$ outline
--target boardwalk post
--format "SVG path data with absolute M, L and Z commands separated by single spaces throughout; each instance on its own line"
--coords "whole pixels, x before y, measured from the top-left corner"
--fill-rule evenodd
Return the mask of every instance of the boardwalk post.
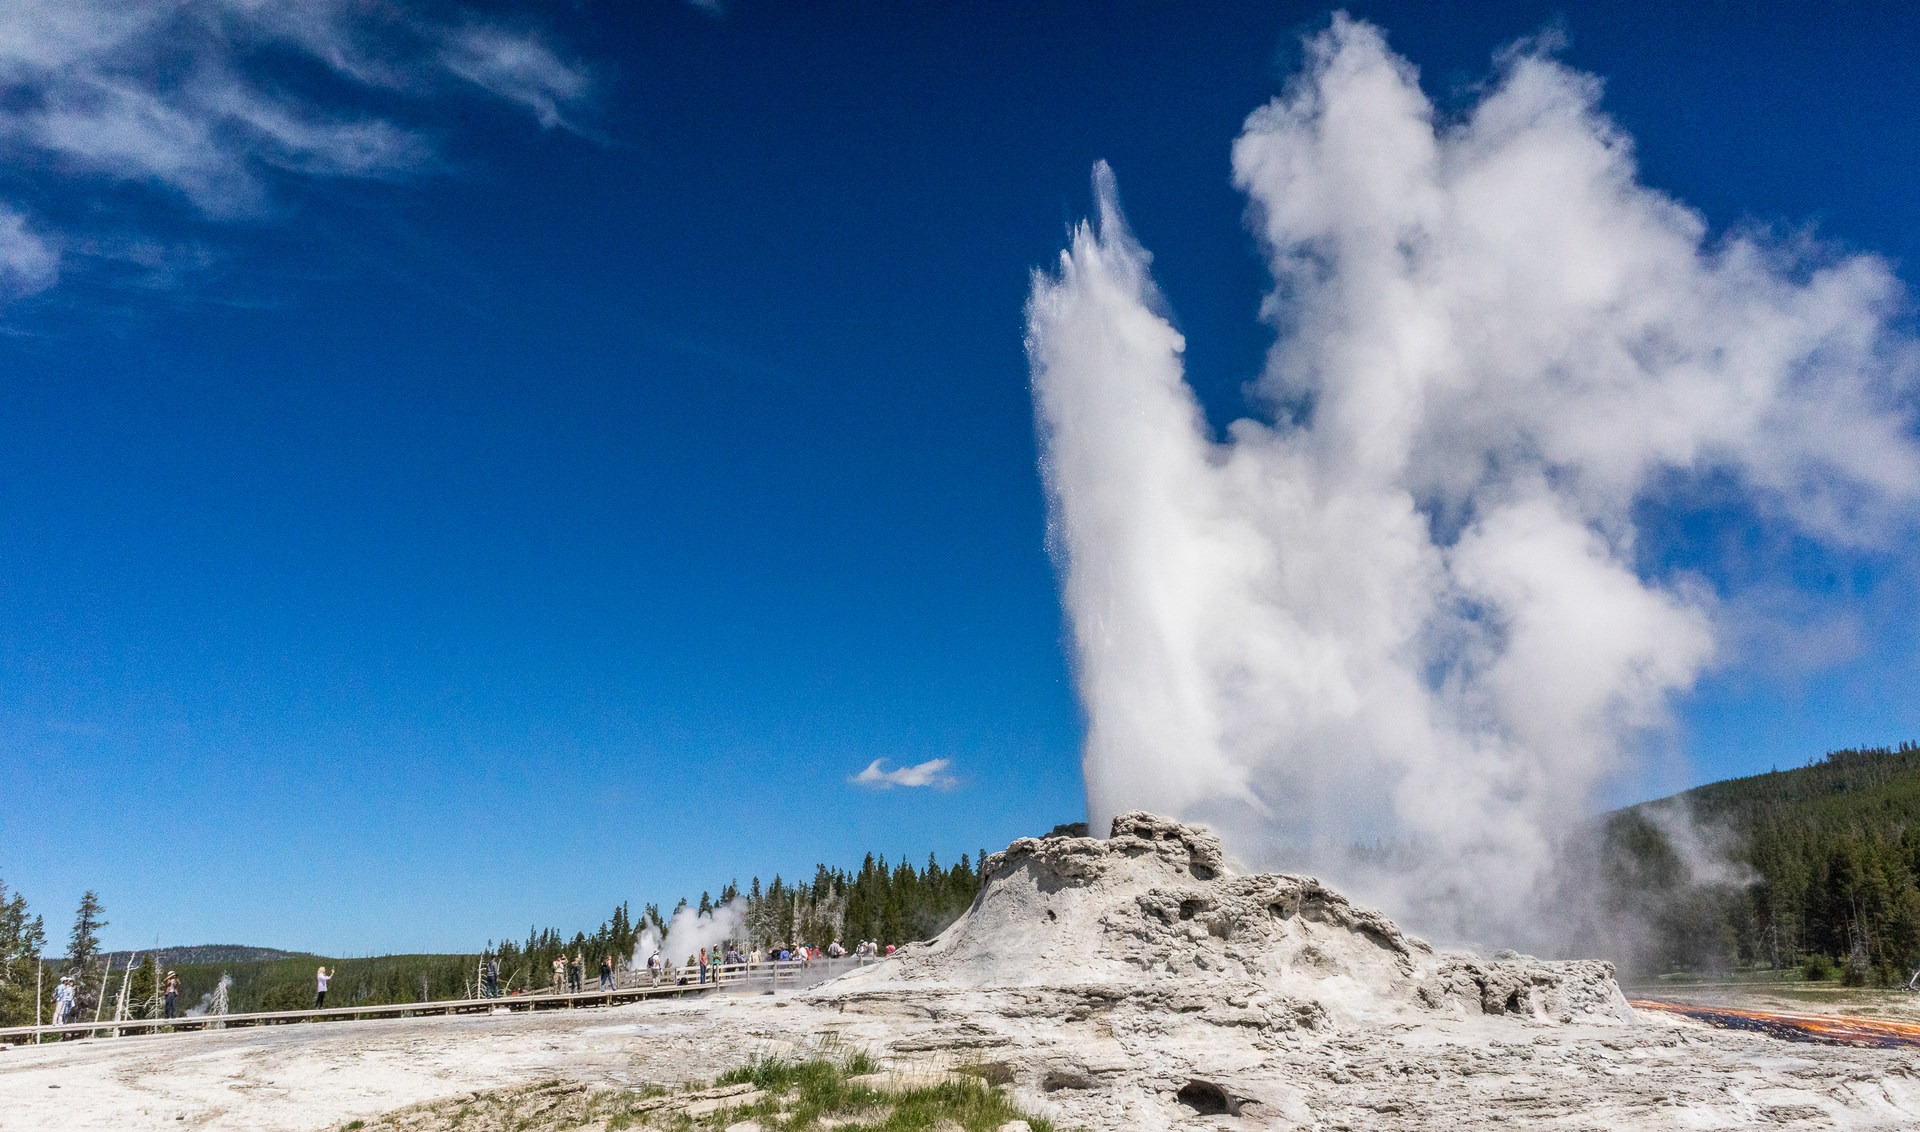
M 44 960 L 36 956 L 36 985 L 35 1008 L 35 1021 L 36 1031 L 42 1022 L 42 984 L 44 972 Z M 35 1037 L 35 1044 L 40 1044 L 41 1036 L 37 1031 Z
M 125 1020 L 128 1013 L 128 997 L 130 985 L 130 972 L 136 956 L 130 956 L 127 966 L 123 974 L 123 984 L 116 1003 L 116 1022 Z M 115 1036 L 119 1036 L 119 1031 L 115 1030 Z
M 95 1025 L 100 1022 L 104 1007 L 105 998 L 110 981 L 111 969 L 111 953 L 106 958 L 103 971 L 102 983 L 97 997 Z M 91 1030 L 88 1036 L 92 1036 Z

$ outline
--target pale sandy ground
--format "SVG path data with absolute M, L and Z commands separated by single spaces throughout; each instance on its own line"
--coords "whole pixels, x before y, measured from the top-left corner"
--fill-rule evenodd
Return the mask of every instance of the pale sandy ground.
M 715 1000 L 711 1007 L 661 1003 L 553 1013 L 425 1018 L 282 1026 L 29 1045 L 0 1052 L 0 1132 L 52 1129 L 320 1129 L 424 1100 L 555 1077 L 571 1077 L 611 1085 L 667 1083 L 715 1074 L 695 1052 L 737 1004 Z M 667 1064 L 649 1055 L 660 1048 L 674 1051 Z
M 714 998 L 532 1015 L 409 1019 L 84 1041 L 0 1051 L 0 1132 L 79 1129 L 319 1130 L 420 1101 L 554 1077 L 614 1086 L 705 1080 L 759 1052 L 804 1051 L 828 1040 L 903 1062 L 946 1064 L 998 1060 L 1013 1070 L 1018 1100 L 1067 1126 L 1094 1129 L 1419 1129 L 1514 1127 L 1567 1129 L 1920 1128 L 1920 1060 L 1911 1052 L 1838 1049 L 1657 1021 L 1635 1026 L 1567 1026 L 1493 1018 L 1451 1018 L 1316 1034 L 1259 1035 L 1200 1023 L 1134 1030 L 1122 1015 L 1050 1018 L 964 997 L 863 1013 L 768 997 Z M 1238 1117 L 1198 1115 L 1174 1100 L 1174 1089 L 1195 1077 L 1223 1083 L 1248 1102 Z

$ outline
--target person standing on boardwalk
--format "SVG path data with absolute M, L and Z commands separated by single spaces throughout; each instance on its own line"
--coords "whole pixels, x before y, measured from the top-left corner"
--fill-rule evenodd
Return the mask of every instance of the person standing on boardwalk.
M 563 993 L 565 985 L 566 973 L 566 961 L 564 956 L 557 956 L 552 963 L 552 992 L 556 994 Z
M 500 970 L 498 956 L 491 956 L 487 962 L 486 975 L 486 983 L 489 997 L 499 997 L 500 991 L 499 976 Z
M 65 1025 L 73 1012 L 75 999 L 75 982 L 71 975 L 62 977 L 54 993 L 53 1025 Z
M 571 992 L 578 993 L 583 990 L 584 970 L 584 958 L 581 952 L 576 951 L 569 968 L 569 985 Z
M 317 967 L 316 983 L 316 995 L 314 1005 L 315 1010 L 324 1008 L 329 982 L 333 974 L 325 966 Z
M 604 953 L 600 962 L 600 989 L 604 991 L 610 991 L 614 989 L 614 962 L 610 953 Z
M 170 970 L 166 974 L 164 984 L 164 1018 L 173 1019 L 177 1017 L 177 1000 L 180 984 L 176 973 Z

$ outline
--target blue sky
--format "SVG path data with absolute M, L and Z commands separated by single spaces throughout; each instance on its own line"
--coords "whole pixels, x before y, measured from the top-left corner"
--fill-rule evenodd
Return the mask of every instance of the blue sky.
M 0 262 L 0 766 L 0 875 L 62 927 L 83 887 L 101 891 L 116 946 L 221 941 L 354 953 L 467 948 L 534 923 L 588 928 L 619 900 L 671 902 L 727 880 L 857 862 L 864 851 L 948 858 L 1081 816 L 1079 733 L 1045 528 L 1021 335 L 1027 283 L 1087 208 L 1090 165 L 1108 159 L 1188 345 L 1189 375 L 1217 423 L 1237 416 L 1271 339 L 1255 316 L 1265 272 L 1228 179 L 1227 149 L 1245 115 L 1280 90 L 1325 5 L 1048 4 L 1013 15 L 964 6 L 627 3 L 271 7 L 243 18 L 211 2 L 127 40 L 105 34 L 132 6 L 97 0 L 0 16 Z M 1645 181 L 1698 208 L 1716 229 L 1761 225 L 1887 256 L 1910 286 L 1920 257 L 1920 30 L 1894 6 L 1515 4 L 1350 6 L 1385 29 L 1442 107 L 1470 101 L 1503 44 L 1557 27 L 1568 63 L 1605 78 L 1605 107 L 1635 140 Z M 1730 523 L 1706 500 L 1652 517 L 1644 567 L 1776 585 L 1791 619 L 1830 626 L 1720 668 L 1684 705 L 1675 751 L 1623 797 L 1802 762 L 1832 747 L 1920 737 L 1911 553 L 1840 558 Z M 898 767 L 946 759 L 950 785 L 872 790 L 848 781 L 878 758 Z

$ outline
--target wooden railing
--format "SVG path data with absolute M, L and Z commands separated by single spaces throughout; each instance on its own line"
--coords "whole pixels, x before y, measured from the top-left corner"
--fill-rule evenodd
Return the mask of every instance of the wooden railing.
M 712 965 L 702 982 L 698 967 L 666 967 L 657 982 L 648 972 L 623 972 L 620 979 L 625 985 L 612 990 L 598 989 L 569 992 L 536 991 L 477 998 L 235 1014 L 185 1016 L 169 1019 L 109 1020 L 52 1025 L 0 1028 L 0 1042 L 22 1044 L 50 1038 L 133 1035 L 296 1023 L 502 1012 L 518 1012 L 620 1004 L 656 998 L 695 995 L 718 990 L 770 992 L 808 987 L 878 960 L 851 956 L 843 958 Z

